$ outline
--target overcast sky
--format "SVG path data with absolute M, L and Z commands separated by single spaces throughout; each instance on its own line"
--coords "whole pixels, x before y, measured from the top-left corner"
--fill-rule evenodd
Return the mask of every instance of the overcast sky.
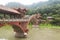
M 9 2 L 18 2 L 25 5 L 32 5 L 30 4 L 36 3 L 41 1 L 45 2 L 43 1 L 48 1 L 46 0 L 0 0 L 0 4 L 3 4 L 4 5 L 8 3 Z

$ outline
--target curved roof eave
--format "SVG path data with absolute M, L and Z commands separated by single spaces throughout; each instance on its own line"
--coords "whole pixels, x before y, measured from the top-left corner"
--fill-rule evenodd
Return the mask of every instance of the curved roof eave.
M 13 14 L 11 13 L 16 14 L 21 14 L 21 13 L 11 8 L 6 7 L 2 6 L 0 6 L 0 13 L 6 13 Z

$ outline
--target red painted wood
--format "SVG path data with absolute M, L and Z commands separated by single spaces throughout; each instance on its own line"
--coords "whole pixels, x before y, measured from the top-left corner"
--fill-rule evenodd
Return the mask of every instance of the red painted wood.
M 8 24 L 12 25 L 16 25 L 17 27 L 22 28 L 20 29 L 24 32 L 28 32 L 27 26 L 28 22 L 27 21 L 25 22 L 9 22 Z
M 4 26 L 5 25 L 0 23 L 0 27 Z

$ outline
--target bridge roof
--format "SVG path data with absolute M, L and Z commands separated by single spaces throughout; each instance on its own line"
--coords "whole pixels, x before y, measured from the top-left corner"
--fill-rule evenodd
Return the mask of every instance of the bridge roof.
M 14 9 L 3 6 L 0 6 L 0 13 L 4 13 L 15 14 L 22 14 L 16 10 L 14 10 Z

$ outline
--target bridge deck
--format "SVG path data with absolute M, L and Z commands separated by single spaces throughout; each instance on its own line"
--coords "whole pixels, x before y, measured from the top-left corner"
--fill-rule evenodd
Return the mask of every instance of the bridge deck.
M 0 22 L 4 22 L 2 21 L 7 22 L 11 22 L 12 21 L 13 22 L 18 21 L 22 22 L 23 21 L 30 21 L 31 20 L 33 16 L 28 16 L 30 17 L 26 16 L 24 18 L 18 19 L 0 19 Z
M 23 21 L 29 21 L 29 19 L 0 19 L 0 22 L 11 22 L 12 21 L 13 22 L 18 21 L 22 22 Z

